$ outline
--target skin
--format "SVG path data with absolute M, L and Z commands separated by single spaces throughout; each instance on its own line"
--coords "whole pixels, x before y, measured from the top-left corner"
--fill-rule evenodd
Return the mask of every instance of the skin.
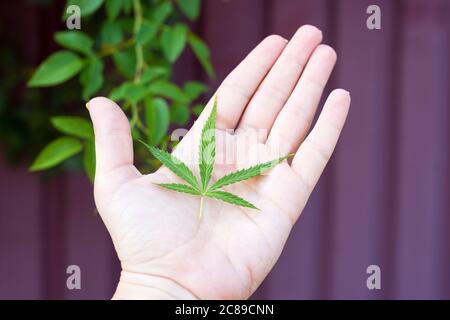
M 349 110 L 350 96 L 346 90 L 338 89 L 330 92 L 314 128 L 310 129 L 319 101 L 336 61 L 336 53 L 331 47 L 321 44 L 322 32 L 315 27 L 307 25 L 300 28 L 289 41 L 275 34 L 266 38 L 232 71 L 217 90 L 218 102 L 216 132 L 218 149 L 217 158 L 231 156 L 231 163 L 224 164 L 216 162 L 212 181 L 252 161 L 239 161 L 235 154 L 246 130 L 261 130 L 269 134 L 262 135 L 247 148 L 243 155 L 250 157 L 250 150 L 260 150 L 264 160 L 274 159 L 274 149 L 280 154 L 295 153 L 293 158 L 278 165 L 267 174 L 225 188 L 257 205 L 260 211 L 240 207 L 205 198 L 203 217 L 198 219 L 200 198 L 164 189 L 154 183 L 178 183 L 183 182 L 166 168 L 162 167 L 153 174 L 141 175 L 133 164 L 133 146 L 128 121 L 121 108 L 112 101 L 102 97 L 93 98 L 88 105 L 95 132 L 97 161 L 95 185 L 95 199 L 98 210 L 111 236 L 122 266 L 122 273 L 114 298 L 119 299 L 246 299 L 256 290 L 278 259 L 292 227 L 299 217 L 312 191 L 332 154 Z M 198 173 L 197 166 L 190 156 L 197 151 L 201 129 L 210 113 L 213 102 L 211 98 L 202 114 L 175 150 L 176 155 Z M 224 140 L 230 141 L 228 149 L 222 148 Z M 227 133 L 226 129 L 239 129 L 234 133 Z

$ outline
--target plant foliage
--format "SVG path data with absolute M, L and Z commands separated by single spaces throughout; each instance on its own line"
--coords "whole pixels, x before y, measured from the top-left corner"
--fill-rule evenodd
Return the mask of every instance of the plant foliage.
M 181 86 L 172 81 L 173 66 L 179 58 L 183 51 L 190 47 L 207 74 L 212 77 L 214 73 L 211 65 L 208 47 L 190 28 L 186 22 L 197 19 L 200 12 L 200 0 L 181 0 L 177 1 L 163 0 L 68 0 L 66 6 L 77 5 L 81 8 L 82 30 L 71 30 L 59 31 L 54 34 L 54 41 L 63 48 L 53 53 L 39 65 L 28 82 L 29 87 L 67 86 L 71 79 L 78 78 L 79 97 L 87 100 L 97 95 L 105 95 L 120 103 L 129 116 L 133 138 L 144 140 L 149 146 L 168 145 L 167 133 L 171 124 L 183 125 L 188 122 L 194 109 L 197 114 L 202 107 L 195 102 L 208 89 L 206 85 L 195 81 L 189 81 Z M 81 152 L 85 170 L 89 177 L 94 178 L 95 156 L 92 128 L 86 114 L 82 116 L 57 116 L 50 119 L 51 123 L 55 129 L 64 135 L 46 146 L 36 158 L 30 170 L 42 170 L 50 168 Z M 164 152 L 156 153 L 159 157 L 167 162 L 171 159 Z M 180 171 L 183 178 L 193 183 L 192 177 Z M 64 13 L 63 18 L 66 19 L 68 14 Z

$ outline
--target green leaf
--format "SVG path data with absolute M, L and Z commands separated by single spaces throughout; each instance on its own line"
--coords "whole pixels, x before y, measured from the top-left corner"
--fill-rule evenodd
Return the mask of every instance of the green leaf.
M 60 137 L 49 144 L 41 151 L 33 163 L 30 168 L 31 171 L 35 171 L 47 169 L 53 167 L 72 156 L 80 152 L 83 146 L 79 140 L 69 137 Z
M 135 84 L 132 82 L 123 82 L 122 84 L 118 86 L 113 88 L 110 93 L 108 97 L 109 97 L 109 99 L 116 101 L 125 99 L 128 88 Z
M 92 49 L 94 42 L 85 32 L 79 31 L 74 30 L 72 31 L 64 31 L 58 32 L 54 34 L 54 39 L 57 43 L 63 47 L 77 51 L 84 54 L 89 55 L 93 53 Z
M 163 23 L 169 16 L 172 12 L 173 11 L 173 7 L 171 3 L 167 1 L 163 1 L 153 12 L 152 19 L 153 20 L 158 23 Z
M 102 86 L 104 81 L 103 74 L 104 65 L 102 60 L 94 56 L 88 60 L 88 64 L 82 71 L 80 75 L 80 82 L 83 86 L 83 90 L 82 94 L 84 99 L 87 100 L 100 90 Z
M 123 82 L 120 86 L 113 89 L 108 97 L 112 100 L 118 101 L 119 100 L 126 100 L 132 103 L 137 103 L 147 96 L 149 90 L 142 84 L 131 82 Z
M 197 104 L 192 107 L 192 111 L 194 115 L 199 116 L 203 110 L 205 106 L 202 104 Z
M 115 45 L 119 44 L 122 40 L 123 38 L 123 34 L 121 25 L 119 21 L 107 21 L 102 25 L 101 32 L 101 37 L 103 44 L 111 45 Z
M 83 165 L 86 173 L 91 182 L 93 182 L 95 177 L 95 168 L 96 164 L 95 153 L 95 145 L 93 141 L 86 141 L 85 148 L 83 155 Z
M 262 174 L 288 158 L 290 156 L 285 156 L 280 158 L 263 163 L 244 169 L 228 174 L 224 176 L 215 182 L 209 189 L 209 190 L 213 191 L 228 185 L 236 183 L 245 180 L 258 176 Z
M 83 118 L 74 116 L 56 116 L 51 118 L 51 122 L 54 127 L 61 132 L 76 137 L 86 139 L 94 139 L 94 134 L 93 130 L 92 125 L 89 121 Z
M 81 13 L 82 16 L 86 16 L 90 15 L 94 13 L 99 9 L 103 2 L 103 0 L 68 0 L 66 8 L 70 6 L 71 5 L 75 5 L 80 7 Z M 65 11 L 65 16 L 67 16 L 67 14 Z
M 146 68 L 142 74 L 141 78 L 141 82 L 143 83 L 147 83 L 157 78 L 165 76 L 169 74 L 169 70 L 167 68 L 160 66 L 151 66 L 147 68 Z
M 122 32 L 132 34 L 134 31 L 135 22 L 133 18 L 129 17 L 122 17 L 124 18 L 117 19 L 117 23 L 119 24 L 122 29 Z M 129 40 L 131 40 L 130 38 Z
M 84 64 L 82 59 L 71 51 L 60 51 L 55 53 L 54 53 L 45 60 L 38 68 L 28 83 L 28 87 L 39 87 L 56 85 L 62 83 L 76 75 L 82 68 Z
M 240 206 L 259 210 L 259 209 L 249 202 L 242 198 L 228 192 L 220 191 L 208 191 L 205 195 L 205 196 L 221 200 L 228 203 Z
M 148 92 L 148 91 L 144 85 L 142 84 L 133 83 L 126 87 L 125 92 L 124 90 L 125 98 L 132 103 L 136 104 L 147 96 Z
M 157 80 L 152 83 L 148 86 L 149 93 L 160 96 L 164 97 L 183 103 L 188 103 L 189 101 L 188 97 L 184 93 L 179 87 L 172 83 L 165 80 Z
M 112 20 L 116 19 L 120 12 L 122 8 L 123 0 L 106 0 L 105 4 L 106 10 L 109 20 Z
M 162 184 L 158 184 L 158 185 L 167 189 L 180 192 L 185 193 L 196 195 L 200 195 L 199 191 L 195 189 L 190 186 L 182 184 L 170 183 L 160 183 Z
M 180 9 L 186 16 L 192 20 L 194 20 L 198 18 L 200 11 L 200 0 L 177 0 L 176 2 Z
M 132 10 L 133 6 L 132 0 L 122 0 L 123 4 L 123 10 L 125 14 L 129 14 Z
M 153 99 L 149 98 L 145 100 L 145 109 L 146 121 L 148 129 L 148 138 L 149 144 L 154 146 L 158 145 L 166 134 L 169 127 L 170 121 L 170 113 L 169 108 L 165 100 L 158 98 Z
M 186 82 L 184 86 L 184 90 L 185 94 L 191 101 L 196 99 L 202 94 L 208 91 L 208 86 L 202 83 L 194 81 L 189 81 L 191 82 Z
M 144 45 L 150 42 L 155 36 L 158 30 L 158 24 L 154 22 L 146 20 L 145 19 L 142 23 L 141 27 L 136 37 L 136 43 L 139 45 Z
M 192 33 L 190 33 L 188 37 L 188 41 L 195 55 L 204 69 L 211 78 L 214 77 L 214 72 L 210 59 L 210 53 L 209 49 L 205 43 L 198 37 Z
M 177 60 L 184 48 L 186 44 L 186 40 L 187 30 L 186 26 L 182 24 L 177 24 L 172 28 L 168 27 L 162 32 L 161 39 L 161 45 L 165 56 L 168 61 L 172 63 Z
M 191 170 L 182 162 L 174 156 L 169 153 L 147 144 L 145 142 L 141 141 L 149 150 L 152 154 L 158 160 L 175 174 L 182 179 L 189 183 L 195 190 L 199 191 L 199 185 L 197 180 Z
M 133 79 L 135 70 L 136 62 L 136 57 L 134 51 L 135 50 L 127 50 L 125 51 L 116 51 L 113 55 L 113 61 L 118 71 L 123 75 L 129 79 Z
M 200 146 L 199 149 L 199 169 L 201 180 L 202 191 L 206 191 L 211 177 L 215 160 L 215 143 L 216 145 L 215 134 L 216 113 L 217 105 L 217 96 L 216 96 L 212 110 L 202 129 Z
M 171 107 L 171 120 L 172 122 L 181 126 L 186 124 L 189 121 L 190 117 L 190 110 L 187 105 L 175 102 Z
M 130 120 L 131 132 L 131 133 L 133 140 L 139 140 L 141 139 L 141 135 L 137 127 L 132 125 L 131 121 Z

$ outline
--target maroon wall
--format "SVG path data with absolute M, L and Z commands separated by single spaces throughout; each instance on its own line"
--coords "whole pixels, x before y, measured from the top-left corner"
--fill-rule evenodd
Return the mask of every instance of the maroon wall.
M 324 30 L 326 43 L 332 44 L 338 51 L 339 59 L 330 87 L 344 87 L 352 92 L 352 108 L 336 153 L 294 230 L 277 265 L 255 295 L 260 298 L 450 298 L 450 268 L 449 137 L 449 112 L 450 2 L 442 0 L 371 1 L 367 0 L 206 0 L 197 31 L 210 43 L 217 79 L 211 84 L 214 88 L 225 76 L 265 35 L 276 33 L 289 37 L 301 24 L 312 23 Z M 29 174 L 24 167 L 10 168 L 1 160 L 0 168 L 0 298 L 109 298 L 117 281 L 118 273 L 117 261 L 108 235 L 95 211 L 90 183 L 80 174 L 68 174 L 48 181 L 36 174 Z M 28 13 L 27 23 L 17 12 L 18 5 L 12 5 L 12 12 L 17 15 L 19 29 L 32 31 L 27 36 L 28 43 L 40 44 L 35 35 L 47 17 L 40 12 Z M 80 265 L 82 272 L 82 291 L 65 290 L 65 267 L 71 264 Z M 179 79 L 200 78 L 202 74 L 188 52 L 177 67 Z M 382 291 L 369 291 L 366 287 L 366 267 L 372 264 L 380 265 L 382 272 Z M 379 4 L 382 11 L 382 31 L 371 31 L 366 28 L 366 9 L 371 4 Z

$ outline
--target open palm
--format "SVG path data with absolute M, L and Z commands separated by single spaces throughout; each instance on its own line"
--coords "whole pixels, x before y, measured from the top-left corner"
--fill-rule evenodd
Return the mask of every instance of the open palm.
M 249 297 L 260 284 L 276 262 L 293 225 L 298 218 L 334 149 L 348 112 L 350 97 L 346 91 L 338 89 L 331 93 L 313 130 L 307 135 L 325 85 L 337 59 L 333 49 L 321 44 L 323 34 L 313 26 L 302 26 L 289 42 L 279 36 L 270 36 L 261 42 L 224 81 L 217 91 L 219 102 L 217 108 L 217 153 L 212 180 L 216 180 L 225 174 L 255 163 L 254 153 L 258 163 L 290 153 L 296 153 L 291 162 L 284 161 L 264 175 L 227 187 L 226 190 L 246 199 L 258 207 L 260 211 L 236 206 L 212 199 L 205 199 L 203 218 L 198 219 L 199 197 L 162 189 L 157 183 L 178 183 L 182 181 L 164 166 L 151 175 L 141 175 L 133 165 L 133 145 L 127 118 L 115 103 L 105 98 L 94 98 L 88 104 L 95 131 L 97 163 L 95 185 L 95 198 L 98 209 L 112 238 L 122 266 L 122 274 L 115 298 L 169 298 L 240 299 Z M 178 145 L 174 153 L 197 173 L 196 158 L 201 130 L 212 109 L 212 99 L 189 132 Z

